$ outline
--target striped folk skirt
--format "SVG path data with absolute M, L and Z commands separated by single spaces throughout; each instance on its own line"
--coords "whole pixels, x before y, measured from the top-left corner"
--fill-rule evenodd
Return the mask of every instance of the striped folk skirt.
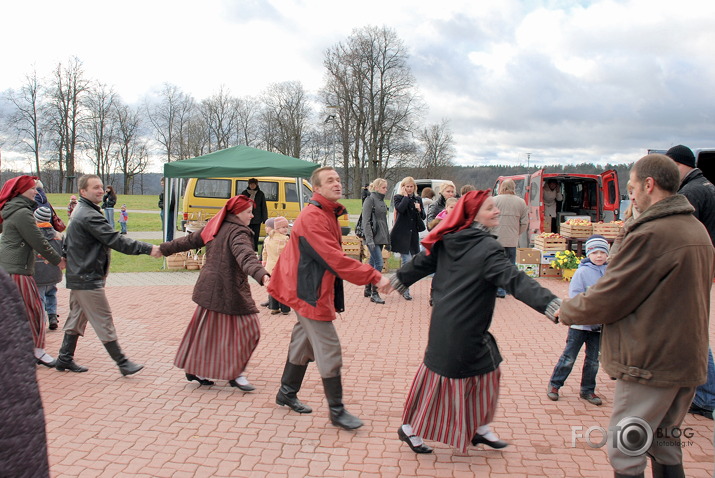
M 260 325 L 258 314 L 240 315 L 229 315 L 216 312 L 197 306 L 177 352 L 174 362 L 175 366 L 184 369 L 186 373 L 192 374 L 207 378 L 226 380 L 234 380 L 243 373 L 260 339 Z
M 35 349 L 36 348 L 45 348 L 45 313 L 36 283 L 33 276 L 18 274 L 9 274 L 17 286 L 25 306 L 26 315 L 29 323 Z
M 415 434 L 427 440 L 440 441 L 465 453 L 479 426 L 488 424 L 493 420 L 498 399 L 501 372 L 499 368 L 486 374 L 462 379 L 455 379 L 444 377 L 428 369 L 425 365 L 421 364 L 413 381 L 403 412 L 403 424 L 410 424 Z

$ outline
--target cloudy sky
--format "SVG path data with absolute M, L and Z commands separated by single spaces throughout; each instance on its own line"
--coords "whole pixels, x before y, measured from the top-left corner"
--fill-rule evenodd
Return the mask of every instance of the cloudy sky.
M 457 147 L 457 163 L 471 165 L 525 163 L 529 152 L 531 164 L 633 162 L 651 149 L 665 149 L 680 142 L 693 148 L 715 147 L 715 2 L 696 0 L 571 1 L 453 0 L 363 0 L 357 3 L 332 0 L 191 0 L 128 0 L 117 2 L 39 0 L 31 2 L 10 1 L 0 7 L 3 25 L 0 29 L 0 91 L 21 86 L 23 76 L 35 68 L 40 75 L 48 74 L 57 63 L 76 55 L 83 63 L 88 77 L 113 86 L 126 102 L 136 102 L 168 81 L 200 100 L 216 92 L 223 85 L 235 96 L 257 95 L 270 83 L 299 80 L 309 92 L 315 92 L 323 85 L 323 52 L 349 36 L 355 29 L 370 25 L 391 27 L 409 50 L 409 62 L 422 97 L 429 108 L 425 122 L 436 123 L 448 118 Z

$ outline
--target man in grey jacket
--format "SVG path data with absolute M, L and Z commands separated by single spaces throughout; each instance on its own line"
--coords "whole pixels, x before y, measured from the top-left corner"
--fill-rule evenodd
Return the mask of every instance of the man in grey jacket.
M 70 292 L 70 311 L 63 329 L 65 334 L 56 365 L 58 371 L 87 372 L 87 368 L 75 363 L 73 358 L 79 336 L 84 334 L 87 322 L 91 324 L 110 355 L 116 362 L 122 375 L 131 375 L 141 370 L 143 366 L 132 362 L 124 355 L 119 346 L 111 312 L 104 288 L 109 269 L 111 248 L 128 255 L 148 254 L 158 258 L 162 256 L 158 246 L 136 241 L 122 235 L 111 226 L 98 206 L 102 201 L 104 189 L 101 179 L 95 175 L 84 175 L 79 180 L 80 200 L 72 215 L 72 219 L 66 233 L 65 242 L 65 252 L 67 261 L 66 284 Z
M 500 244 L 504 247 L 505 253 L 512 263 L 516 264 L 516 250 L 519 244 L 519 238 L 527 230 L 528 224 L 528 207 L 523 199 L 515 195 L 515 185 L 514 181 L 510 179 L 505 179 L 499 187 L 499 194 L 495 198 L 495 203 L 500 212 L 500 216 L 499 225 L 495 228 L 494 232 Z M 497 291 L 497 297 L 502 298 L 506 297 L 506 290 L 499 288 Z

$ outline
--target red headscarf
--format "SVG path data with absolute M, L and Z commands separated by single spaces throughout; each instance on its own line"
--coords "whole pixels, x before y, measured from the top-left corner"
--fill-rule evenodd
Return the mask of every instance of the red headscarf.
M 207 224 L 202 230 L 201 235 L 205 244 L 214 239 L 220 228 L 225 218 L 228 213 L 237 214 L 243 211 L 249 207 L 253 208 L 255 205 L 254 201 L 246 196 L 239 195 L 231 198 L 226 204 Z
M 445 234 L 456 232 L 471 226 L 479 210 L 486 199 L 491 196 L 491 192 L 487 189 L 482 191 L 470 191 L 463 195 L 459 200 L 452 211 L 425 237 L 421 243 L 426 248 L 428 256 L 434 244 L 442 239 Z
M 37 177 L 24 175 L 13 178 L 5 182 L 0 192 L 0 211 L 10 199 L 20 195 L 36 185 Z M 0 225 L 3 221 L 2 216 L 0 218 Z

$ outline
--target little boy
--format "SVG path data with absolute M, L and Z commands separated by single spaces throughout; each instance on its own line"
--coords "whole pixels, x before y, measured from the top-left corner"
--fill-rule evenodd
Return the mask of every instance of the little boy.
M 569 329 L 565 349 L 554 369 L 549 385 L 548 398 L 554 401 L 559 399 L 559 390 L 564 384 L 584 343 L 586 344 L 586 356 L 583 368 L 581 382 L 580 397 L 592 404 L 600 406 L 603 402 L 595 393 L 596 377 L 599 366 L 598 359 L 600 347 L 600 325 L 572 325 Z M 604 274 L 606 270 L 609 251 L 609 243 L 602 235 L 593 235 L 585 242 L 586 258 L 582 260 L 572 279 L 569 288 L 569 297 L 573 297 L 583 292 L 598 281 Z
M 120 228 L 121 231 L 120 234 L 127 234 L 127 227 L 128 215 L 126 207 L 126 205 L 122 203 L 119 220 Z
M 57 289 L 56 284 L 62 280 L 62 272 L 59 267 L 48 262 L 40 254 L 36 254 L 35 263 L 35 270 L 34 277 L 43 306 L 47 314 L 49 326 L 49 330 L 56 330 L 58 326 L 57 303 Z M 46 239 L 57 253 L 61 255 L 62 253 L 63 240 L 61 235 L 54 229 L 51 223 L 52 217 L 52 210 L 46 206 L 38 207 L 34 212 L 34 216 L 38 227 Z

